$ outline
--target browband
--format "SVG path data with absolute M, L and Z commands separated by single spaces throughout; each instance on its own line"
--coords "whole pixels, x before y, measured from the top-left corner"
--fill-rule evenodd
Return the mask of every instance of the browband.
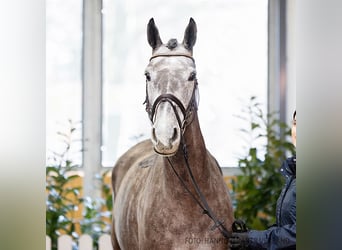
M 195 61 L 193 57 L 191 55 L 183 53 L 171 54 L 165 54 L 161 53 L 159 54 L 158 54 L 151 56 L 150 60 L 148 61 L 150 61 L 155 58 L 158 57 L 164 57 L 179 56 L 183 56 L 189 58 L 195 63 Z

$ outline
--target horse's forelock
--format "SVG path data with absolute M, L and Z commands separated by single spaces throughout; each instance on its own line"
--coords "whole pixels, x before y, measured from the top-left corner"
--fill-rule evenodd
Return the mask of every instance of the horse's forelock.
M 178 46 L 178 42 L 177 39 L 171 38 L 173 39 L 170 39 L 166 45 L 167 48 L 171 50 L 172 50 Z

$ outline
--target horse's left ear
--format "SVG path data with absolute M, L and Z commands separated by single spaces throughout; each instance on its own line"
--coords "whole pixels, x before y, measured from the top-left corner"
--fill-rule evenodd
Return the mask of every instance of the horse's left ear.
M 153 18 L 151 18 L 148 24 L 147 29 L 147 35 L 148 41 L 150 45 L 153 49 L 154 50 L 159 47 L 162 43 L 159 33 L 159 32 L 156 26 Z
M 186 48 L 191 51 L 193 47 L 195 44 L 197 36 L 197 27 L 195 22 L 193 18 L 190 18 L 189 24 L 188 25 L 185 31 L 184 36 L 183 44 L 185 47 Z

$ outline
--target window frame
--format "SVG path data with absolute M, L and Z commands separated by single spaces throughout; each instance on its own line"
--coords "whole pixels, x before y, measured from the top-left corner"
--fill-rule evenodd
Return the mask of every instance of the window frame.
M 102 43 L 103 38 L 102 21 L 102 0 L 83 0 L 83 38 L 82 77 L 83 91 L 82 95 L 83 147 L 84 194 L 92 196 L 97 192 L 95 186 L 95 180 L 94 176 L 105 169 L 101 162 L 102 126 Z M 268 112 L 279 110 L 279 119 L 286 123 L 289 115 L 294 107 L 294 98 L 290 99 L 290 104 L 288 101 L 289 92 L 295 88 L 295 81 L 287 79 L 288 71 L 288 58 L 294 58 L 294 53 L 291 49 L 291 54 L 288 54 L 287 37 L 287 32 L 290 27 L 290 34 L 293 40 L 293 33 L 294 28 L 287 26 L 288 6 L 292 7 L 290 13 L 293 16 L 293 0 L 288 0 L 284 1 L 280 0 L 272 1 L 268 0 L 268 85 L 267 83 Z M 235 175 L 240 172 L 237 167 L 222 167 L 224 175 Z M 295 69 L 290 69 L 293 75 Z
M 82 71 L 82 82 L 83 86 L 82 101 L 82 109 L 83 131 L 82 142 L 83 154 L 84 188 L 83 188 L 85 196 L 96 196 L 101 191 L 95 188 L 96 184 L 95 176 L 103 170 L 101 164 L 102 125 L 102 0 L 83 0 L 83 26 Z

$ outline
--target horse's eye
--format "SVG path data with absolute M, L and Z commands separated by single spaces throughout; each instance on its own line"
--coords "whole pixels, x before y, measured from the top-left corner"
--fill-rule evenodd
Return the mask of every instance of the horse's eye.
M 189 77 L 188 80 L 188 81 L 192 81 L 196 79 L 196 72 L 192 72 Z
M 149 81 L 151 80 L 151 77 L 149 72 L 145 72 L 146 80 Z

